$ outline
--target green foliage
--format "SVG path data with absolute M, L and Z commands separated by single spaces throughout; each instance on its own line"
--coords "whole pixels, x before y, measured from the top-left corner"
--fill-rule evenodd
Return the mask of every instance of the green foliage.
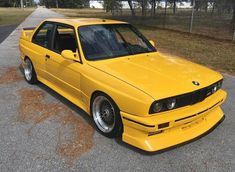
M 40 5 L 44 5 L 48 8 L 56 8 L 57 6 L 57 1 L 58 3 L 58 7 L 61 8 L 83 8 L 88 6 L 89 5 L 89 1 L 85 0 L 40 0 Z
M 20 0 L 0 0 L 0 7 L 20 7 Z M 29 6 L 34 6 L 35 4 L 34 5 L 34 0 L 26 0 L 28 1 L 24 0 L 23 0 L 23 4 L 28 7 Z M 26 3 L 27 1 L 27 5 Z
M 117 0 L 104 0 L 103 6 L 106 11 L 107 12 L 115 10 L 118 10 L 122 8 L 121 1 Z

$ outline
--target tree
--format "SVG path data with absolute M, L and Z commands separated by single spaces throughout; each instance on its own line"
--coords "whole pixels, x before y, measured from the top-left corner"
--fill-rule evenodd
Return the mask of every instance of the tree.
M 20 0 L 0 0 L 0 7 L 19 7 L 20 5 Z M 23 0 L 23 4 L 27 6 L 34 6 L 34 1 L 32 0 L 26 0 L 28 1 L 24 0 Z
M 202 10 L 201 9 L 203 5 L 204 1 L 205 0 L 195 0 L 195 7 L 196 11 Z
M 177 2 L 182 2 L 184 0 L 168 0 L 169 3 L 173 4 L 173 14 L 176 14 L 177 4 Z
M 161 1 L 162 0 L 150 0 L 150 2 L 149 2 L 151 5 L 151 15 L 154 16 L 156 15 L 156 9 L 157 3 Z
M 151 2 L 152 6 L 152 15 L 154 16 L 156 13 L 156 0 L 152 0 L 152 4 Z
M 208 2 L 210 1 L 206 0 L 205 1 L 205 12 L 209 11 L 208 10 Z
M 235 2 L 233 1 L 232 0 L 233 4 L 233 15 L 231 23 L 232 24 L 232 28 L 235 32 Z
M 214 0 L 214 5 L 216 9 L 217 7 L 218 14 L 221 15 L 223 13 L 228 12 L 226 13 L 231 13 L 232 10 L 231 30 L 232 29 L 233 30 L 235 30 L 235 1 L 233 0 Z
M 142 16 L 145 16 L 146 14 L 146 10 L 148 3 L 148 1 L 146 0 L 137 0 L 137 2 L 140 6 L 141 8 Z
M 165 0 L 165 18 L 166 16 L 167 10 L 168 0 Z
M 132 0 L 128 0 L 128 3 L 133 17 L 134 15 L 135 17 L 135 12 L 133 6 Z
M 114 12 L 117 11 L 121 11 L 122 7 L 121 0 L 104 0 L 103 6 L 106 11 L 107 12 L 111 11 L 114 16 Z
M 173 8 L 173 14 L 176 14 L 176 0 L 173 0 L 173 5 L 174 3 Z
M 86 6 L 87 2 L 87 0 L 40 0 L 39 3 L 40 5 L 44 5 L 48 8 L 54 8 L 58 6 L 58 7 L 63 8 L 82 8 Z

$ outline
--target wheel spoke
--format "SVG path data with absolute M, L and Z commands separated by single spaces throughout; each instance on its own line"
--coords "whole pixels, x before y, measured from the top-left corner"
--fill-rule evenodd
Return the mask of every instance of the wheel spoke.
M 98 128 L 103 132 L 108 133 L 113 130 L 115 123 L 115 112 L 113 106 L 109 100 L 105 97 L 103 96 L 97 96 L 94 100 L 93 102 L 92 109 L 94 120 Z
M 24 74 L 27 81 L 30 81 L 32 78 L 32 74 L 33 68 L 31 63 L 29 59 L 26 59 L 25 61 L 24 70 Z

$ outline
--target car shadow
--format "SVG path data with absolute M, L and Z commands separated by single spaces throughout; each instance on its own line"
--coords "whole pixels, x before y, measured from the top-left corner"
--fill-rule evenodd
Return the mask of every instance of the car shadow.
M 89 124 L 94 128 L 95 128 L 94 124 L 90 115 L 88 114 L 83 110 L 74 104 L 70 101 L 59 94 L 44 84 L 40 82 L 38 82 L 35 86 L 50 94 L 50 95 L 61 103 L 63 104 L 75 112 L 76 112 L 76 114 L 80 116 Z M 23 74 L 23 69 L 21 64 L 19 67 L 20 72 Z
M 81 117 L 96 131 L 103 137 L 104 137 L 101 132 L 97 131 L 96 127 L 92 119 L 92 117 L 83 110 L 74 104 L 70 101 L 59 94 L 44 84 L 40 82 L 34 85 L 44 91 L 64 105 L 66 106 L 75 112 L 74 114 Z M 167 150 L 160 151 L 154 152 L 147 152 L 138 148 L 135 147 L 127 143 L 123 142 L 121 136 L 119 137 L 114 139 L 117 144 L 123 147 L 128 149 L 145 156 L 151 156 L 163 153 L 169 151 Z M 21 64 L 19 67 L 19 69 L 23 76 L 23 68 Z M 108 138 L 106 139 L 111 139 L 109 138 Z
M 38 87 L 47 93 L 48 93 L 54 98 L 69 108 L 74 111 L 76 115 L 82 117 L 85 121 L 86 122 L 91 126 L 92 126 L 94 130 L 98 132 L 103 138 L 104 136 L 98 131 L 97 130 L 91 116 L 84 111 L 80 108 L 62 96 L 47 86 L 42 83 L 39 82 L 37 85 L 37 87 Z M 123 147 L 131 150 L 142 155 L 149 156 L 155 155 L 160 153 L 159 152 L 155 153 L 157 152 L 151 153 L 153 152 L 146 152 L 140 149 L 130 145 L 124 142 L 123 142 L 121 137 L 119 137 L 114 139 L 117 144 Z M 109 139 L 111 138 L 107 138 L 105 139 Z
M 67 107 L 75 112 L 76 112 L 76 114 L 82 117 L 86 122 L 94 127 L 94 125 L 90 116 L 91 115 L 89 115 L 83 110 L 71 102 L 67 99 L 62 96 L 47 86 L 42 83 L 39 82 L 37 85 L 39 88 L 48 93 L 54 98 L 63 104 L 67 106 Z

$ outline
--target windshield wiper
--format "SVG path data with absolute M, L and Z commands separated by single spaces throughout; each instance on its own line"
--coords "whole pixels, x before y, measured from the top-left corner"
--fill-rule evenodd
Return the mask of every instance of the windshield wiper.
M 124 43 L 125 46 L 127 50 L 130 55 L 133 55 L 134 53 L 130 47 L 129 44 L 124 38 L 119 31 L 115 28 L 114 27 L 115 30 L 121 38 Z

